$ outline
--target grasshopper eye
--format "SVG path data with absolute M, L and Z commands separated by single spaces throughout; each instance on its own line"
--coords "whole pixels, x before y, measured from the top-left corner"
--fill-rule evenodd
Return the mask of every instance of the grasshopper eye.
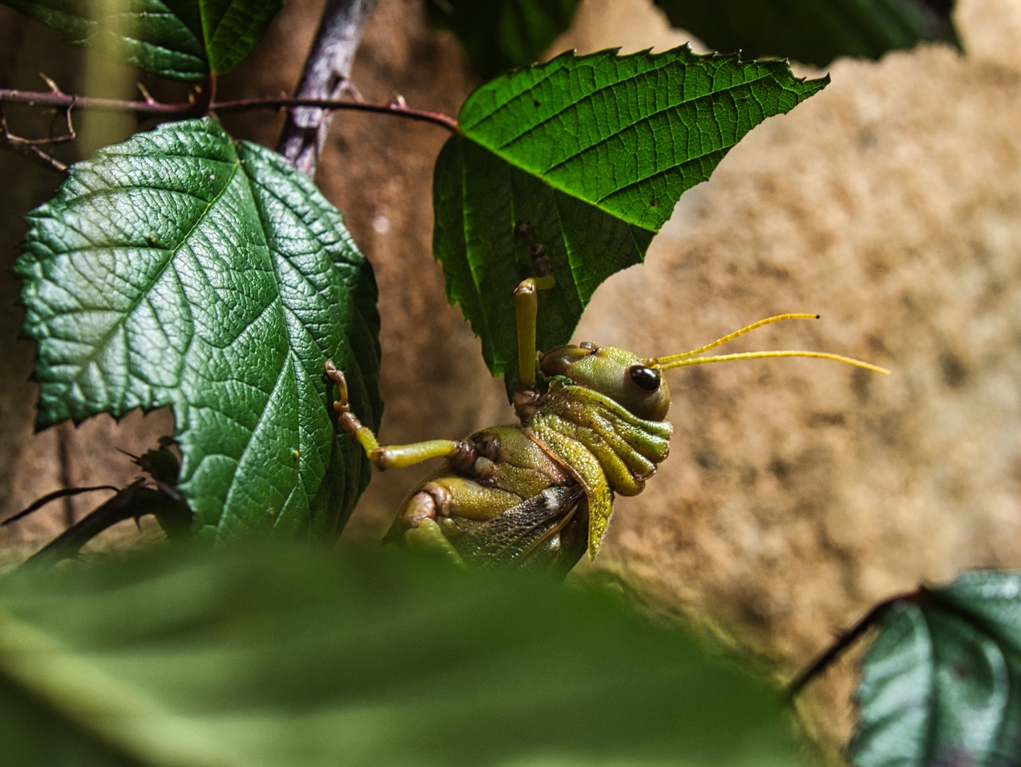
M 660 377 L 659 373 L 651 368 L 644 365 L 632 365 L 628 370 L 628 374 L 631 381 L 640 389 L 647 392 L 654 392 L 660 388 Z

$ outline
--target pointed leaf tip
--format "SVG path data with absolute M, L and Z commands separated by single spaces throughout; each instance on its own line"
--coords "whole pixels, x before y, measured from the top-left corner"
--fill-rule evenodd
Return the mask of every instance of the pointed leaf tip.
M 443 264 L 448 297 L 459 304 L 482 343 L 484 355 L 494 375 L 504 375 L 510 392 L 515 382 L 516 339 L 512 290 L 524 278 L 535 274 L 527 248 L 514 227 L 527 221 L 535 241 L 542 245 L 557 282 L 555 290 L 540 292 L 538 349 L 546 349 L 568 342 L 582 312 L 598 285 L 615 272 L 642 261 L 652 236 L 665 224 L 682 192 L 707 179 L 725 154 L 753 127 L 769 116 L 784 113 L 826 86 L 826 80 L 799 80 L 782 61 L 743 61 L 735 54 L 699 56 L 686 46 L 662 53 L 640 52 L 623 56 L 610 49 L 581 57 L 569 52 L 526 70 L 503 74 L 472 92 L 458 115 L 461 134 L 450 139 L 438 159 L 434 176 L 434 254 Z

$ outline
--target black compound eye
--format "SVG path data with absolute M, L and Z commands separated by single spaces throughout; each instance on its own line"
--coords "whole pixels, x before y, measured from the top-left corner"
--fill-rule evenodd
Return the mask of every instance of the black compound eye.
M 655 392 L 660 386 L 660 376 L 657 371 L 644 365 L 635 365 L 628 368 L 628 374 L 632 382 L 640 389 L 647 392 Z

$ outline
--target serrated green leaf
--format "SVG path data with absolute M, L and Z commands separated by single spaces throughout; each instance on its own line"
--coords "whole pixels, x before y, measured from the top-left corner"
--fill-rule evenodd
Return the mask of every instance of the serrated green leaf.
M 877 59 L 890 50 L 911 48 L 922 42 L 945 41 L 961 47 L 950 16 L 954 0 L 772 0 L 655 0 L 673 24 L 695 35 L 709 47 L 719 51 L 741 51 L 750 56 L 771 56 L 784 57 L 823 67 L 839 56 Z
M 89 161 L 75 165 L 53 199 L 26 216 L 30 227 L 14 270 L 24 283 L 25 335 L 38 341 L 39 428 L 108 411 L 118 417 L 133 409 L 173 405 L 183 460 L 179 489 L 194 511 L 198 528 L 220 539 L 240 538 L 256 530 L 336 534 L 368 479 L 368 465 L 351 439 L 337 440 L 324 403 L 323 363 L 329 357 L 347 373 L 353 407 L 365 423 L 377 429 L 382 407 L 378 391 L 378 318 L 373 274 L 344 227 L 341 215 L 303 174 L 296 172 L 279 155 L 248 142 L 235 145 L 215 120 L 205 119 L 169 124 L 101 150 Z
M 997 765 L 1017 764 L 1021 758 L 1021 572 L 987 572 L 977 571 L 964 574 L 946 588 L 923 589 L 917 599 L 896 601 L 880 624 L 880 632 L 861 663 L 862 676 L 855 697 L 860 710 L 860 720 L 850 746 L 851 758 L 858 767 L 954 764 Z
M 484 78 L 490 78 L 505 70 L 530 64 L 538 60 L 558 35 L 568 28 L 580 0 L 490 0 L 486 2 L 475 0 L 429 0 L 427 5 L 430 19 L 434 25 L 454 32 L 472 61 L 477 72 Z
M 0 0 L 7 5 L 63 34 L 68 44 L 96 48 L 150 73 L 172 80 L 201 81 L 213 74 L 225 72 L 239 64 L 259 42 L 269 24 L 283 5 L 284 0 Z
M 13 720 L 0 717 L 0 748 L 36 746 L 40 731 L 63 734 L 68 729 L 141 765 L 280 767 L 373 765 L 657 767 L 672 765 L 783 767 L 801 764 L 781 702 L 720 653 L 683 634 L 642 624 L 605 596 L 565 590 L 546 580 L 440 568 L 404 557 L 379 558 L 308 549 L 249 551 L 235 548 L 204 558 L 152 555 L 134 564 L 9 580 L 0 585 L 0 708 L 20 712 Z M 82 763 L 71 759 L 40 762 L 55 767 Z
M 482 343 L 484 355 L 494 375 L 505 375 L 510 390 L 517 375 L 513 288 L 524 278 L 535 275 L 525 240 L 514 232 L 518 222 L 528 222 L 534 240 L 543 246 L 558 284 L 554 290 L 540 292 L 538 348 L 547 349 L 567 342 L 596 287 L 615 272 L 642 261 L 652 236 L 665 224 L 682 192 L 708 178 L 722 158 L 751 128 L 769 116 L 784 113 L 825 86 L 828 80 L 798 80 L 784 61 L 744 62 L 736 56 L 697 56 L 687 46 L 659 54 L 644 52 L 623 57 L 610 50 L 582 57 L 567 53 L 545 64 L 496 78 L 470 94 L 459 115 L 460 133 L 449 140 L 438 159 L 434 176 L 434 254 L 443 264 L 448 297 L 459 304 Z

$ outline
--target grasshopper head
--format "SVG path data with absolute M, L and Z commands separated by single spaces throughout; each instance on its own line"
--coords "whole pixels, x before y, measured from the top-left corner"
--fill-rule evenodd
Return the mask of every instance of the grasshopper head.
M 718 346 L 765 325 L 792 319 L 819 319 L 817 314 L 789 313 L 763 319 L 697 349 L 677 354 L 655 358 L 640 358 L 627 350 L 611 347 L 598 347 L 588 343 L 558 347 L 543 355 L 540 361 L 541 372 L 547 376 L 564 376 L 577 385 L 588 388 L 612 399 L 639 418 L 655 421 L 664 421 L 669 407 L 669 392 L 661 373 L 670 368 L 743 359 L 761 359 L 787 357 L 803 357 L 829 359 L 883 374 L 889 374 L 888 370 L 859 360 L 825 352 L 790 350 L 749 352 L 712 356 L 697 356 Z
M 591 344 L 584 343 L 577 346 L 564 346 L 556 348 L 543 355 L 540 364 L 542 373 L 548 376 L 563 376 L 569 379 L 576 385 L 590 389 L 610 398 L 636 416 L 645 420 L 662 421 L 666 418 L 670 402 L 668 388 L 659 371 L 649 366 L 638 356 L 628 351 L 613 347 L 597 347 Z

